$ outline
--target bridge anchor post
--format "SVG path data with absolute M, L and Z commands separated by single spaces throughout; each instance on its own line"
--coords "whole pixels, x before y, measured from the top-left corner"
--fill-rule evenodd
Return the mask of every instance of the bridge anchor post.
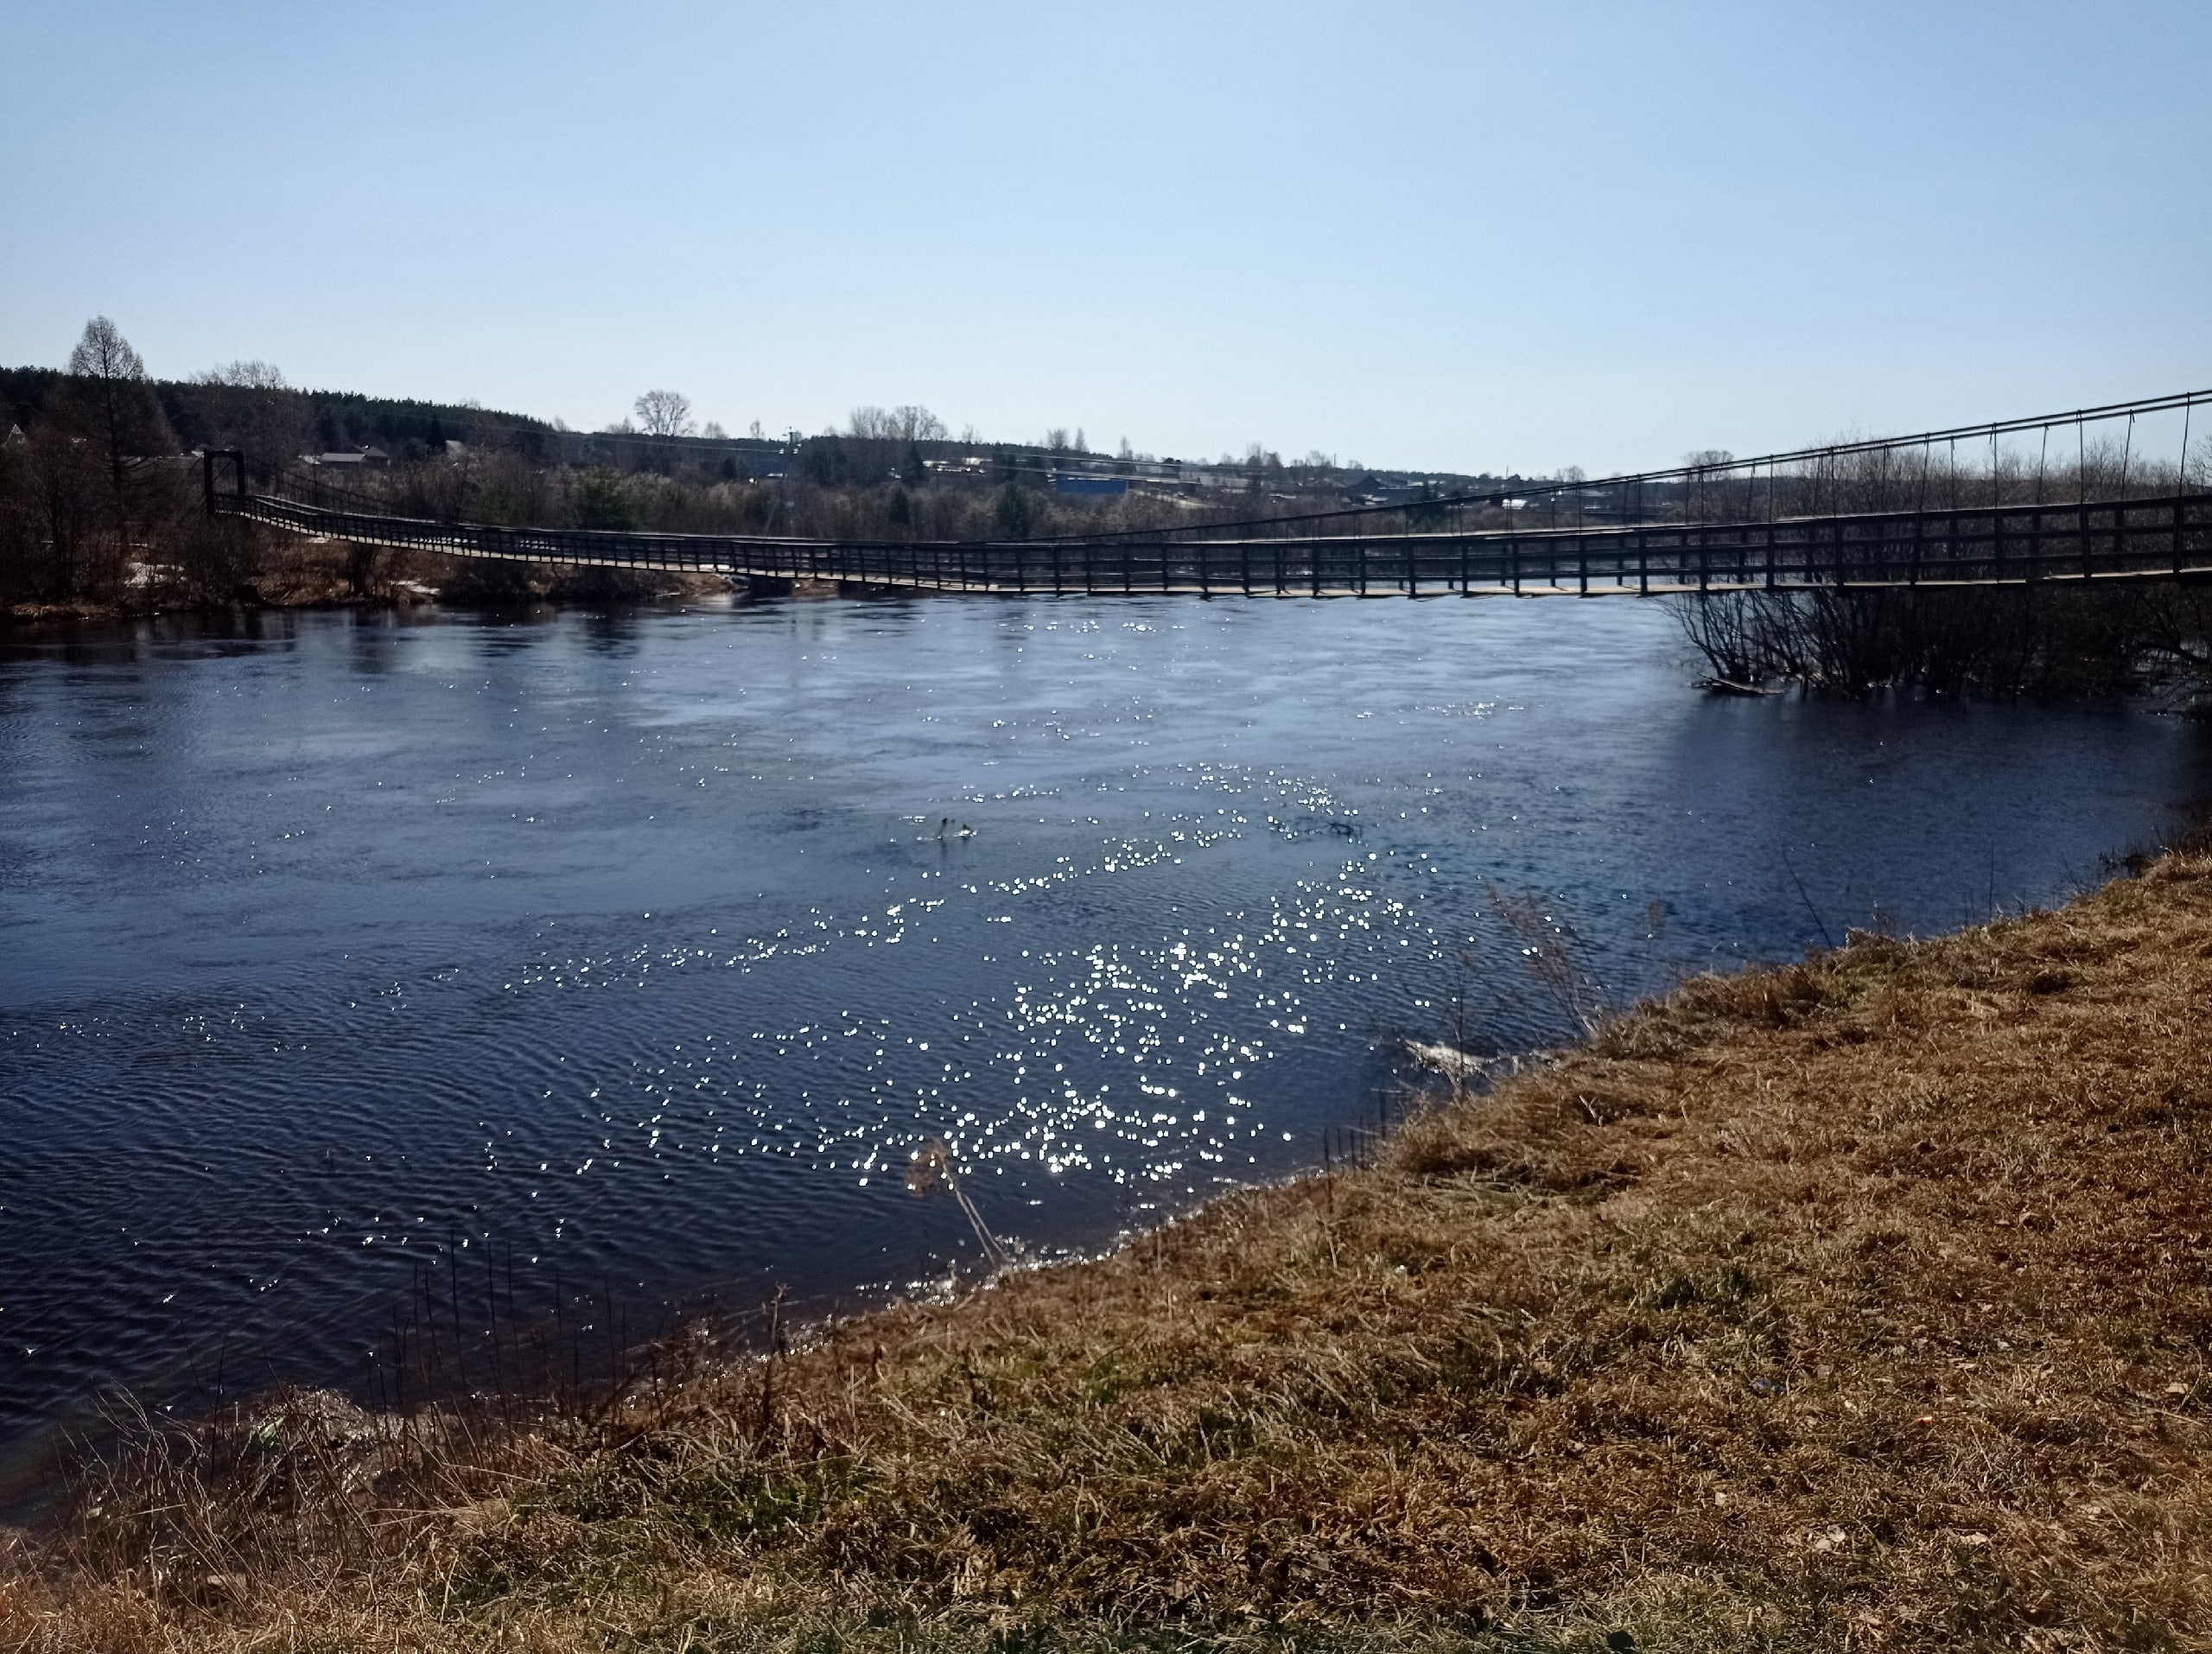
M 203 491 L 206 512 L 211 518 L 217 515 L 214 465 L 218 458 L 232 461 L 235 468 L 235 496 L 242 499 L 247 492 L 243 450 L 206 448 L 202 450 Z

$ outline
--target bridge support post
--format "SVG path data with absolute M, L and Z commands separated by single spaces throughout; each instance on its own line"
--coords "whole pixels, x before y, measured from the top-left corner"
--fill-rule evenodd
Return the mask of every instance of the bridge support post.
M 242 499 L 246 493 L 245 456 L 241 449 L 202 449 L 203 487 L 205 510 L 209 517 L 217 516 L 215 476 L 215 461 L 219 459 L 230 461 L 233 468 L 234 485 L 233 494 Z

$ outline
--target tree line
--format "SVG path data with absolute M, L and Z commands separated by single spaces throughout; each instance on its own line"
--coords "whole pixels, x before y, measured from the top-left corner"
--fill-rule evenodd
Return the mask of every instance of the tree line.
M 1046 446 L 982 443 L 971 429 L 956 441 L 944 421 L 920 405 L 855 408 L 844 429 L 779 439 L 699 428 L 682 393 L 658 388 L 638 397 L 632 418 L 595 433 L 480 407 L 300 390 L 264 361 L 238 361 L 184 380 L 156 380 L 111 320 L 90 321 L 64 369 L 0 369 L 0 607 L 17 610 L 379 597 L 405 579 L 455 589 L 512 586 L 532 576 L 446 568 L 364 547 L 308 549 L 232 518 L 209 519 L 201 509 L 196 450 L 238 450 L 252 487 L 328 492 L 353 503 L 402 514 L 526 525 L 891 539 L 1001 540 L 1294 512 L 1353 502 L 1373 480 L 1317 462 L 1288 463 L 1255 444 L 1235 468 L 1233 488 L 1211 501 L 1162 497 L 1071 498 L 1053 489 L 1052 472 L 1077 459 L 1131 476 L 1142 455 L 1089 455 L 1081 433 L 1048 432 Z M 371 448 L 376 465 L 305 465 L 304 459 Z
M 257 482 L 265 482 L 304 454 L 380 448 L 402 464 L 442 455 L 454 442 L 493 423 L 512 442 L 553 430 L 543 423 L 468 406 L 296 389 L 265 362 L 238 361 L 184 380 L 157 380 L 115 323 L 103 315 L 88 321 L 63 369 L 0 369 L 0 607 L 106 608 L 120 604 L 226 601 L 279 551 L 241 523 L 209 521 L 202 510 L 196 449 L 239 449 Z

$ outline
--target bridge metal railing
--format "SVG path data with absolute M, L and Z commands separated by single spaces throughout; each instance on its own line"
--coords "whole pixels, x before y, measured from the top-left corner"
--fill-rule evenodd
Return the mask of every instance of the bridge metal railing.
M 2212 574 L 2212 493 L 2187 489 L 2152 496 L 1729 520 L 1361 534 L 1120 535 L 1091 538 L 979 542 L 807 539 L 526 527 L 425 519 L 214 487 L 209 456 L 210 509 L 296 533 L 454 556 L 595 566 L 702 571 L 768 579 L 978 592 L 1294 595 L 1664 593 L 2189 577 Z

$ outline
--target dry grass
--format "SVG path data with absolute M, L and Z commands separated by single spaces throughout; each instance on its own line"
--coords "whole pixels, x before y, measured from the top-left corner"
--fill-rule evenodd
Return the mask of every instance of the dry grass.
M 474 1438 L 455 1425 L 264 1410 L 203 1435 L 162 1473 L 119 1479 L 54 1552 L 26 1551 L 0 1581 L 0 1646 L 31 1649 L 1272 1647 L 2212 1648 L 2207 1184 L 2212 1151 L 2212 857 L 2174 856 L 2066 908 L 1925 944 L 1869 940 L 1771 973 L 1701 981 L 1601 1029 L 1586 1050 L 1412 1123 L 1377 1167 L 1232 1197 L 1103 1263 L 1018 1276 L 952 1305 L 902 1308 L 846 1325 L 788 1358 L 664 1377 L 608 1413 Z

